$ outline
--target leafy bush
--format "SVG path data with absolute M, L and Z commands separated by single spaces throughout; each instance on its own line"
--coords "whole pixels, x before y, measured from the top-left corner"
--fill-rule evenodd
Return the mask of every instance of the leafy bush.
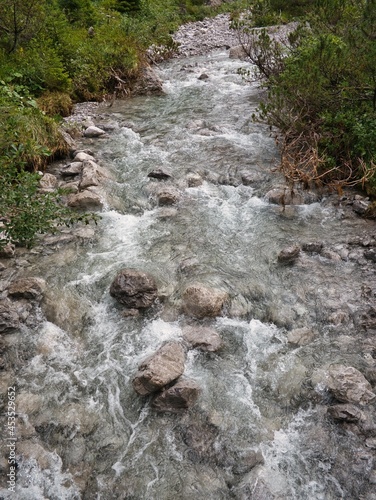
M 376 49 L 374 40 L 376 36 L 376 8 L 369 10 L 374 1 L 354 3 L 350 0 L 316 0 L 309 25 L 301 25 L 290 37 L 290 44 L 286 47 L 272 40 L 265 30 L 253 38 L 248 54 L 258 67 L 260 76 L 264 77 L 268 96 L 266 102 L 260 106 L 259 118 L 278 128 L 283 133 L 282 152 L 282 168 L 289 179 L 302 181 L 307 184 L 311 182 L 328 184 L 340 188 L 345 185 L 364 184 L 369 192 L 375 194 L 376 174 Z M 251 34 L 249 23 L 237 28 Z
M 61 193 L 41 193 L 39 189 L 40 174 L 27 172 L 23 169 L 17 169 L 11 164 L 2 166 L 0 174 L 0 211 L 1 215 L 0 224 L 0 250 L 8 243 L 15 243 L 22 246 L 31 247 L 39 234 L 56 232 L 60 226 L 69 226 L 79 222 L 97 221 L 97 216 L 93 214 L 77 214 L 61 204 Z

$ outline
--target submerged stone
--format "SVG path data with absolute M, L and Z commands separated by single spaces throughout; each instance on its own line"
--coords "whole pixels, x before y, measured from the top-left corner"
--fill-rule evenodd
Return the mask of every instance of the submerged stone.
M 197 401 L 200 391 L 199 385 L 193 380 L 186 379 L 179 381 L 169 388 L 165 390 L 154 399 L 152 406 L 157 410 L 163 412 L 178 412 L 192 407 Z
M 223 344 L 221 338 L 216 331 L 210 328 L 203 327 L 199 326 L 188 326 L 183 329 L 183 337 L 186 342 L 193 348 L 197 348 L 206 351 L 214 352 L 219 350 Z

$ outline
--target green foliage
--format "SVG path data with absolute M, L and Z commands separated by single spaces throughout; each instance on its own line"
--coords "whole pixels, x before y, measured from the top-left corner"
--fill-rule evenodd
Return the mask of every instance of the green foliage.
M 72 225 L 78 222 L 84 222 L 97 221 L 95 214 L 76 214 L 61 204 L 61 193 L 41 193 L 39 189 L 40 174 L 27 172 L 23 169 L 16 169 L 13 163 L 5 162 L 1 164 L 0 177 L 0 211 L 1 215 L 0 226 L 0 249 L 8 243 L 15 243 L 22 246 L 31 247 L 39 234 L 57 232 L 59 227 Z M 14 148 L 14 156 L 18 164 L 18 151 Z M 12 160 L 11 155 L 7 159 Z
M 32 39 L 36 35 L 43 25 L 45 20 L 45 0 L 1 0 L 0 5 L 0 47 L 4 48 L 9 54 L 15 51 L 19 45 L 27 42 Z
M 260 108 L 259 118 L 266 120 L 269 124 L 277 127 L 285 134 L 282 150 L 282 168 L 289 178 L 306 182 L 312 181 L 337 186 L 361 183 L 369 189 L 376 183 L 376 0 L 357 2 L 349 0 L 318 0 L 314 5 L 308 26 L 302 26 L 290 36 L 290 45 L 288 50 L 278 44 L 265 42 L 266 32 L 261 32 L 250 53 L 259 68 L 259 72 L 265 79 L 269 98 Z M 255 54 L 262 54 L 262 59 L 256 59 Z
M 44 167 L 49 157 L 67 153 L 67 147 L 59 132 L 57 124 L 52 119 L 45 116 L 38 107 L 37 103 L 30 95 L 26 87 L 10 84 L 0 81 L 0 165 L 12 165 L 16 168 L 30 167 L 35 169 Z

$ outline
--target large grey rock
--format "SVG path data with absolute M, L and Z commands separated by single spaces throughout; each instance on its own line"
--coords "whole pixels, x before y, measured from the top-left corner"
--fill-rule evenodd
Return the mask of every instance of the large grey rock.
M 72 177 L 74 177 L 81 174 L 83 166 L 83 162 L 81 161 L 75 161 L 67 165 L 60 170 L 60 173 L 63 178 Z
M 220 316 L 222 308 L 225 302 L 228 297 L 227 293 L 217 289 L 207 287 L 202 284 L 199 283 L 188 286 L 185 290 L 182 297 L 183 301 L 183 311 L 187 314 L 199 318 Z
M 73 138 L 67 131 L 60 129 L 60 132 L 64 139 L 64 140 L 68 147 L 70 151 L 74 151 L 77 147 L 75 140 Z
M 200 391 L 200 386 L 193 380 L 185 379 L 179 381 L 169 388 L 165 390 L 154 399 L 152 406 L 159 411 L 166 412 L 177 412 L 192 407 L 197 401 Z
M 21 298 L 35 300 L 40 301 L 43 296 L 46 289 L 46 282 L 44 279 L 36 277 L 31 277 L 27 278 L 22 278 L 12 282 L 8 290 L 8 296 L 15 298 Z
M 95 161 L 95 158 L 90 154 L 86 153 L 83 151 L 77 151 L 75 155 L 73 161 L 76 162 L 82 162 L 86 160 L 90 160 Z
M 191 347 L 200 349 L 206 351 L 214 352 L 218 350 L 222 347 L 223 343 L 221 338 L 216 331 L 210 328 L 198 326 L 188 326 L 183 329 L 183 338 Z
M 0 333 L 10 333 L 19 328 L 20 324 L 20 319 L 18 313 L 10 301 L 4 301 L 0 303 Z
M 151 94 L 163 94 L 163 83 L 156 73 L 152 67 L 148 66 L 142 69 L 141 76 L 135 84 L 133 89 L 133 93 L 136 94 L 148 95 Z
M 158 289 L 154 277 L 150 274 L 133 269 L 125 268 L 118 273 L 111 284 L 110 293 L 117 301 L 131 309 L 142 309 L 150 307 L 153 304 L 157 297 Z
M 366 405 L 370 403 L 376 396 L 372 391 L 372 386 L 365 378 L 360 371 L 352 367 L 341 365 L 334 365 L 329 370 L 326 384 L 328 388 L 338 400 L 347 403 Z
M 181 376 L 184 371 L 185 355 L 183 347 L 177 342 L 172 341 L 167 343 L 160 348 L 152 355 L 143 361 L 139 366 L 139 370 L 132 382 L 134 388 L 137 393 L 141 395 L 148 395 L 159 390 L 176 379 Z
M 94 138 L 102 136 L 107 133 L 105 131 L 93 125 L 91 125 L 85 130 L 83 135 L 86 137 L 90 138 Z
M 83 191 L 75 194 L 70 195 L 68 198 L 68 206 L 84 210 L 91 210 L 98 209 L 103 207 L 103 203 L 99 195 L 93 192 L 88 190 Z
M 79 190 L 83 190 L 91 186 L 95 186 L 99 185 L 98 176 L 98 167 L 96 163 L 91 160 L 86 160 L 83 162 L 81 178 L 79 185 Z

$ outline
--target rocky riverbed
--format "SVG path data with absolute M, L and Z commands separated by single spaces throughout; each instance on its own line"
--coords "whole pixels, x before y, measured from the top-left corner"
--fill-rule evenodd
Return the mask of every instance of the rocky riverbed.
M 177 498 L 329 499 L 346 498 L 373 500 L 376 477 L 376 272 L 376 223 L 361 217 L 370 201 L 360 193 L 349 191 L 342 195 L 296 189 L 293 194 L 273 167 L 277 158 L 272 139 L 241 117 L 252 97 L 227 62 L 228 51 L 211 60 L 211 49 L 229 50 L 236 42 L 225 15 L 183 27 L 176 33 L 181 58 L 156 76 L 164 79 L 167 99 L 139 98 L 114 104 L 78 104 L 66 127 L 77 134 L 70 159 L 54 164 L 41 181 L 41 189 L 72 188 L 66 202 L 81 209 L 97 209 L 104 217 L 98 228 L 78 228 L 41 239 L 33 250 L 12 247 L 0 261 L 1 391 L 6 405 L 10 387 L 16 386 L 18 499 L 132 498 Z M 11 498 L 6 482 L 9 453 L 3 450 L 0 472 L 3 498 Z M 244 95 L 239 114 L 226 121 L 237 102 L 222 112 L 223 101 L 230 100 L 236 92 Z M 209 101 L 219 84 L 225 95 Z M 3 406 L 2 423 L 7 428 L 7 407 Z M 207 104 L 206 117 L 196 117 Z M 190 54 L 209 58 L 182 59 Z M 168 111 L 171 106 L 183 106 L 174 113 Z

